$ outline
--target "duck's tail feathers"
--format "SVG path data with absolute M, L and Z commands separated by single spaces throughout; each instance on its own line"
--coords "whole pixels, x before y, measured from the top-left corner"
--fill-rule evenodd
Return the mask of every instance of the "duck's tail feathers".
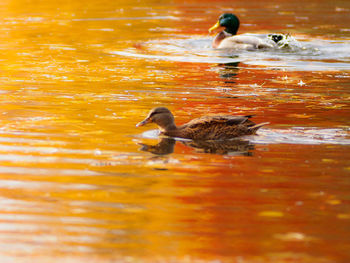
M 254 135 L 258 129 L 265 125 L 268 125 L 269 123 L 270 122 L 266 122 L 258 124 L 257 124 L 253 126 L 249 127 L 249 129 Z

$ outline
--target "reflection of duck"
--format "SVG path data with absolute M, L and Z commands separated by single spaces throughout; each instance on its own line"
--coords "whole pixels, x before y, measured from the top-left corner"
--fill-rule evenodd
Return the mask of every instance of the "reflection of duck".
M 219 73 L 220 73 L 220 77 L 226 79 L 225 83 L 234 83 L 236 82 L 232 80 L 237 76 L 239 69 L 238 67 L 239 63 L 240 62 L 232 62 L 234 63 L 219 64 L 220 68 Z
M 250 156 L 253 154 L 249 151 L 254 149 L 254 145 L 247 141 L 239 139 L 236 139 L 232 140 L 210 141 L 186 141 L 182 143 L 184 144 L 191 147 L 199 149 L 204 152 L 207 153 L 226 154 L 231 153 L 229 154 L 240 155 Z
M 248 141 L 237 139 L 232 140 L 212 141 L 181 141 L 184 145 L 192 147 L 197 149 L 205 153 L 225 154 L 238 155 L 251 156 L 252 154 L 250 151 L 254 149 L 254 145 Z M 176 141 L 171 138 L 162 138 L 158 144 L 154 145 L 150 145 L 142 143 L 138 144 L 142 146 L 139 150 L 150 152 L 157 155 L 164 155 L 169 154 L 174 152 L 174 148 Z
M 151 145 L 140 143 L 138 144 L 142 146 L 140 149 L 140 150 L 150 152 L 154 154 L 160 155 L 164 155 L 169 154 L 174 152 L 174 148 L 176 141 L 172 138 L 162 138 L 160 142 L 159 143 L 155 145 Z
M 145 120 L 137 124 L 137 127 L 145 125 L 145 124 L 154 122 L 160 127 L 161 134 L 172 137 L 176 137 L 197 140 L 222 140 L 229 139 L 245 135 L 255 134 L 258 129 L 267 123 L 256 124 L 249 120 L 252 116 L 211 115 L 195 119 L 181 126 L 176 126 L 174 122 L 174 117 L 170 111 L 164 107 L 158 107 L 151 110 Z
M 265 39 L 254 36 L 247 34 L 240 35 L 236 35 L 239 28 L 240 22 L 237 16 L 229 13 L 225 13 L 220 16 L 218 22 L 208 30 L 211 32 L 220 27 L 226 28 L 215 36 L 212 44 L 213 48 L 225 49 L 252 50 L 264 48 L 274 48 L 279 46 L 278 42 L 284 38 L 284 35 L 280 34 L 271 34 Z

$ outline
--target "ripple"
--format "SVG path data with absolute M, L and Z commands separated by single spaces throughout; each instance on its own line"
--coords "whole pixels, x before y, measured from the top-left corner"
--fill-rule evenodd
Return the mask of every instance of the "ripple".
M 178 62 L 207 63 L 233 63 L 242 62 L 249 65 L 254 65 L 265 66 L 273 68 L 282 68 L 287 70 L 304 71 L 331 71 L 346 70 L 350 69 L 350 40 L 334 40 L 302 39 L 289 43 L 288 48 L 269 50 L 248 51 L 216 50 L 211 48 L 211 38 L 200 36 L 181 36 L 182 38 L 155 40 L 151 40 L 142 44 L 142 49 L 132 48 L 124 50 L 114 50 L 106 51 L 110 54 L 141 59 L 174 61 Z M 263 35 L 251 34 L 260 37 Z
M 259 136 L 249 136 L 249 140 L 253 143 L 262 144 L 274 144 L 278 143 L 291 144 L 316 145 L 321 144 L 329 144 L 346 145 L 350 145 L 349 132 L 345 130 L 341 129 L 329 129 L 311 128 L 295 127 L 291 129 L 259 129 Z
M 174 16 L 146 16 L 144 17 L 106 17 L 88 18 L 81 18 L 73 19 L 71 20 L 75 22 L 92 21 L 110 21 L 129 20 L 178 20 L 180 19 Z
M 258 135 L 251 136 L 246 136 L 240 137 L 248 140 L 252 143 L 261 144 L 277 144 L 277 143 L 310 145 L 325 144 L 350 145 L 350 134 L 348 130 L 332 128 L 327 129 L 315 128 L 294 127 L 290 129 L 271 129 L 265 128 L 259 129 Z M 142 133 L 140 137 L 147 139 L 157 139 L 159 134 L 159 130 L 150 130 Z M 181 141 L 185 139 L 178 138 L 177 140 Z
M 5 174 L 17 174 L 21 175 L 25 174 L 30 175 L 49 175 L 47 174 L 56 175 L 60 175 L 79 176 L 95 176 L 101 174 L 90 170 L 82 169 L 71 169 L 39 168 L 33 168 L 19 167 L 3 166 L 1 167 L 0 168 L 0 173 Z
M 239 60 L 234 60 L 230 58 L 224 58 L 206 57 L 198 56 L 194 54 L 193 55 L 181 56 L 182 55 L 174 56 L 167 55 L 165 56 L 157 55 L 143 54 L 139 54 L 131 52 L 125 51 L 111 51 L 110 54 L 118 55 L 122 56 L 140 58 L 145 59 L 158 60 L 162 60 L 180 62 L 186 62 L 207 63 L 226 63 L 239 62 Z

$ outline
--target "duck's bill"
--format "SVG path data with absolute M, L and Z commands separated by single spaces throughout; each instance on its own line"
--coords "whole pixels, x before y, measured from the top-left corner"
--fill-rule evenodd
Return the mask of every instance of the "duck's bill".
M 209 29 L 209 33 L 210 33 L 220 27 L 220 25 L 219 21 Z
M 150 119 L 148 118 L 142 121 L 137 124 L 136 123 L 136 127 L 144 126 L 145 125 L 150 122 Z

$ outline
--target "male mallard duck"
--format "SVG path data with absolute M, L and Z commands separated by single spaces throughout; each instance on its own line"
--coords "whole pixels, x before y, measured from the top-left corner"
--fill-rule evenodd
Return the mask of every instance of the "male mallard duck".
M 252 50 L 264 48 L 274 48 L 279 47 L 278 42 L 286 37 L 281 34 L 271 34 L 266 38 L 259 38 L 259 37 L 247 34 L 240 35 L 236 35 L 239 28 L 240 22 L 237 16 L 233 14 L 229 13 L 225 13 L 220 16 L 218 22 L 213 26 L 209 30 L 209 34 L 210 33 L 220 27 L 224 27 L 225 29 L 216 35 L 212 43 L 212 48 L 226 49 L 224 48 L 243 50 Z
M 245 116 L 216 115 L 204 116 L 193 120 L 181 126 L 175 126 L 174 117 L 170 110 L 164 107 L 158 107 L 151 110 L 145 120 L 137 124 L 136 127 L 142 126 L 148 123 L 154 123 L 158 125 L 162 135 L 195 140 L 222 140 L 247 135 L 255 134 L 258 129 L 267 123 L 256 124 L 248 119 L 252 117 L 251 115 Z

